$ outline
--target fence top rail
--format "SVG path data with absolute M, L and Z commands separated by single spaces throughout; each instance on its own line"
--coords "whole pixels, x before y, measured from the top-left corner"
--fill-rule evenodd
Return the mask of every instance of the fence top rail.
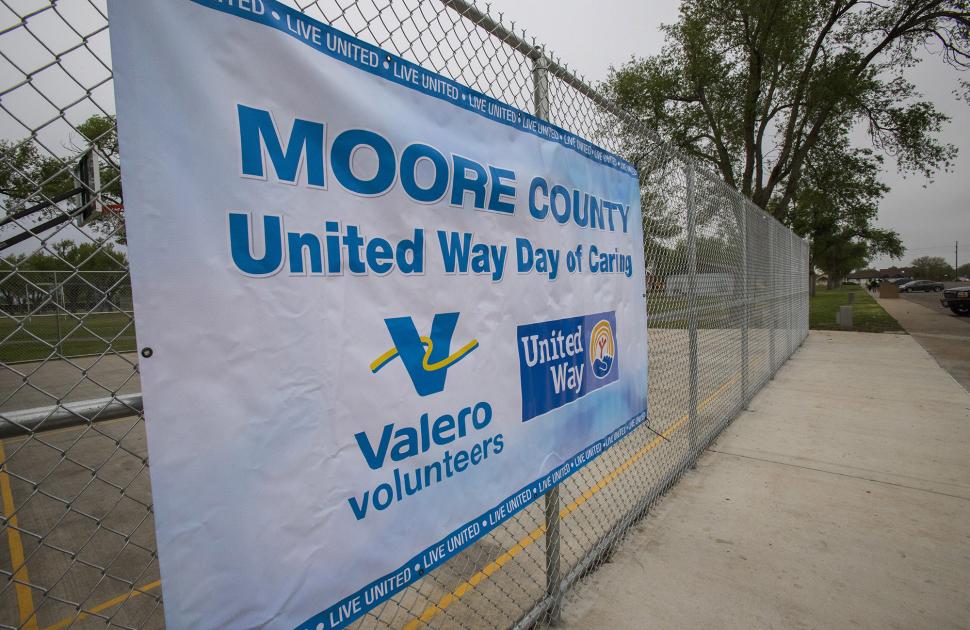
M 546 54 L 542 45 L 535 43 L 534 38 L 531 43 L 484 12 L 468 0 L 440 0 L 441 3 L 457 12 L 464 18 L 484 29 L 534 62 L 545 61 L 545 70 L 611 113 L 631 123 L 640 124 L 640 120 L 604 96 L 593 87 L 569 70 L 555 58 Z

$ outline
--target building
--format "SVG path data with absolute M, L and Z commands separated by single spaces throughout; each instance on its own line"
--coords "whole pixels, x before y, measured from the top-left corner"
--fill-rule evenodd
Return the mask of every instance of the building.
M 867 281 L 875 279 L 890 279 L 906 277 L 913 277 L 913 270 L 909 267 L 900 267 L 892 266 L 892 267 L 881 269 L 866 269 L 854 272 L 849 274 L 845 279 L 859 281 Z

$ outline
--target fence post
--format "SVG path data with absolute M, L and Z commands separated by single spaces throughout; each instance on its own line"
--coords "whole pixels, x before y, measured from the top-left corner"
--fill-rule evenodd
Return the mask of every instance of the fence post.
M 545 494 L 545 552 L 546 596 L 551 602 L 548 613 L 549 624 L 557 624 L 561 617 L 561 600 L 560 543 L 560 487 L 558 483 Z M 549 82 L 548 75 L 549 61 L 543 54 L 532 61 L 532 68 L 534 109 L 537 118 L 548 121 L 550 117 Z
M 789 229 L 789 245 L 787 267 L 787 326 L 786 336 L 788 349 L 787 354 L 787 358 L 791 357 L 795 350 L 794 337 L 795 333 L 794 328 L 794 316 L 795 298 L 794 289 L 795 285 L 794 260 L 794 233 Z
M 801 305 L 800 311 L 799 334 L 799 347 L 803 344 L 807 334 L 809 301 L 811 293 L 811 271 L 808 266 L 809 258 L 809 246 L 806 240 L 802 239 L 800 247 L 800 280 L 803 290 L 804 298 L 799 300 Z
M 695 453 L 698 441 L 698 344 L 697 269 L 696 234 L 696 221 L 697 215 L 695 193 L 695 175 L 693 163 L 688 162 L 686 191 L 687 211 L 688 292 L 689 393 L 689 420 L 688 433 L 691 468 L 696 468 Z
M 51 289 L 51 297 L 53 302 L 55 319 L 56 333 L 55 351 L 58 356 L 63 354 L 61 346 L 62 337 L 60 323 L 60 309 L 58 302 L 58 298 L 60 290 L 58 283 L 57 271 L 53 272 L 53 281 Z
M 749 262 L 748 255 L 748 242 L 747 209 L 743 198 L 738 197 L 736 201 L 739 208 L 739 219 L 741 236 L 742 278 L 741 276 L 742 292 L 741 344 L 741 374 L 742 408 L 747 410 L 749 401 L 748 392 L 749 368 L 749 310 L 748 277 Z
M 770 380 L 774 380 L 775 368 L 775 333 L 776 306 L 777 300 L 775 283 L 774 262 L 774 226 L 770 218 L 768 221 L 768 258 L 767 271 L 769 279 L 769 298 L 768 302 L 770 313 L 768 318 L 769 332 L 769 374 Z

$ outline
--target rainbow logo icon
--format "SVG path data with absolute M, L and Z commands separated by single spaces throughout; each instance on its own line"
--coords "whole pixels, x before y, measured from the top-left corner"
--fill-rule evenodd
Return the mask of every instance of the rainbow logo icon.
M 590 337 L 590 360 L 593 375 L 599 379 L 607 378 L 613 367 L 615 355 L 615 337 L 610 322 L 604 319 L 595 324 L 592 329 Z

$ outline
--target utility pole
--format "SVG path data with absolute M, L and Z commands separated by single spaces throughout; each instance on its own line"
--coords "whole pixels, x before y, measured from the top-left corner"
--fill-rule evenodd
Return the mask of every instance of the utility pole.
M 955 240 L 955 257 L 954 268 L 955 276 L 953 280 L 958 281 L 959 277 L 958 250 L 959 246 L 959 242 Z

